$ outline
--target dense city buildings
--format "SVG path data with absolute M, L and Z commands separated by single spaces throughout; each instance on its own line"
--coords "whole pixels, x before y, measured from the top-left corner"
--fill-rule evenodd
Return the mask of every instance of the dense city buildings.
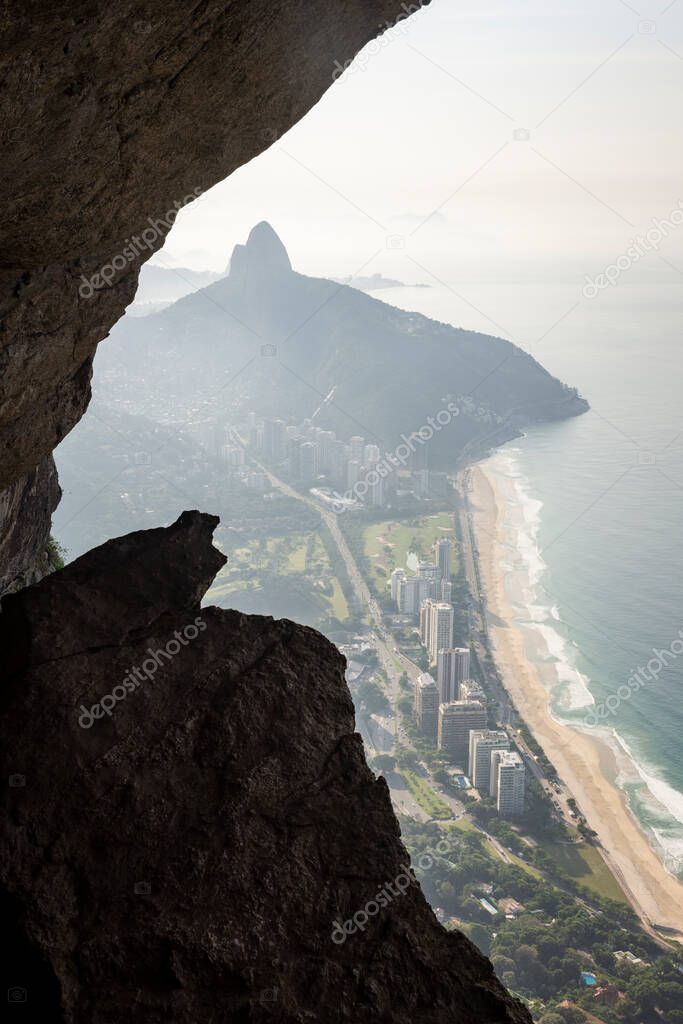
M 275 462 L 280 462 L 285 458 L 287 451 L 287 442 L 286 425 L 282 420 L 276 419 L 269 419 L 264 421 L 263 428 L 263 449 L 265 456 Z
M 440 648 L 437 652 L 437 683 L 439 687 L 443 702 L 461 699 L 460 687 L 462 683 L 469 680 L 470 670 L 470 652 L 468 648 Z
M 439 705 L 438 718 L 437 741 L 439 749 L 443 750 L 454 762 L 463 768 L 467 766 L 469 751 L 469 736 L 471 731 L 486 729 L 487 715 L 484 705 L 477 701 L 457 701 Z
M 404 572 L 397 582 L 397 607 L 399 612 L 414 616 L 418 615 L 422 604 L 431 592 L 431 584 L 429 580 L 412 577 L 407 577 Z
M 469 752 L 468 773 L 473 786 L 484 796 L 491 796 L 491 773 L 492 755 L 494 751 L 509 751 L 509 738 L 505 732 L 492 730 L 475 730 L 470 733 L 469 740 Z
M 430 597 L 422 601 L 419 610 L 419 625 L 418 629 L 420 641 L 427 648 L 433 606 L 437 603 Z
M 390 578 L 390 590 L 391 598 L 398 606 L 399 594 L 399 587 L 401 582 L 407 578 L 407 574 L 403 568 L 397 568 L 392 571 Z
M 485 700 L 485 695 L 480 685 L 477 681 L 470 679 L 466 679 L 460 683 L 458 697 L 458 699 L 467 701 L 470 700 L 478 700 L 483 703 Z
M 453 546 L 450 537 L 441 537 L 434 541 L 432 559 L 419 559 L 410 575 L 405 568 L 394 568 L 389 583 L 391 599 L 400 614 L 419 624 L 419 635 L 434 673 L 422 672 L 414 682 L 414 715 L 419 732 L 469 775 L 482 796 L 493 795 L 501 814 L 512 817 L 523 812 L 524 803 L 524 764 L 518 754 L 511 751 L 506 733 L 488 729 L 485 696 L 479 684 L 471 678 L 471 656 L 468 647 L 454 647 L 455 614 L 451 574 Z M 346 442 L 337 438 L 334 431 L 321 429 L 310 419 L 296 426 L 279 419 L 266 419 L 260 423 L 250 422 L 249 441 L 267 460 L 294 482 L 307 488 L 322 501 L 350 508 L 382 508 L 397 494 L 396 474 L 377 445 L 356 434 Z M 242 445 L 230 443 L 232 437 L 220 432 L 210 439 L 230 475 L 240 477 L 248 488 L 265 490 L 269 481 L 263 471 L 247 466 Z M 426 496 L 436 475 L 417 461 L 410 475 L 415 495 Z
M 500 751 L 496 750 L 491 753 L 492 795 L 496 800 L 497 810 L 502 817 L 513 817 L 521 815 L 524 810 L 525 788 L 525 765 L 520 755 L 515 751 Z
M 408 576 L 406 569 L 398 568 L 393 571 L 391 577 L 391 596 L 399 611 L 405 614 L 420 614 L 421 624 L 424 618 L 421 611 L 423 602 L 429 601 L 435 604 L 451 606 L 452 582 L 441 574 L 450 566 L 450 541 L 439 540 L 436 547 L 437 561 L 432 562 L 422 561 L 418 562 L 415 576 Z M 377 486 L 380 491 L 380 503 L 384 500 L 385 481 L 380 479 Z M 421 625 L 420 630 L 422 642 L 429 650 L 429 640 Z M 435 664 L 438 649 L 430 654 L 431 664 Z M 369 492 L 372 505 L 377 503 L 374 499 L 374 491 L 370 487 Z M 452 646 L 452 637 L 444 646 Z M 429 617 L 430 609 L 425 614 Z M 404 589 L 400 590 L 403 582 Z
M 415 716 L 417 725 L 420 731 L 433 742 L 436 742 L 439 711 L 439 696 L 436 684 L 432 676 L 428 673 L 422 673 L 415 682 L 414 699 Z
M 418 561 L 417 574 L 418 578 L 430 580 L 434 585 L 434 590 L 436 593 L 436 585 L 440 579 L 438 564 L 432 562 Z
M 364 438 L 357 435 L 350 438 L 348 443 L 339 440 L 334 431 L 321 429 L 309 419 L 298 425 L 288 425 L 279 419 L 266 419 L 260 424 L 252 424 L 249 433 L 250 444 L 263 453 L 265 457 L 294 482 L 309 487 L 320 483 L 319 496 L 323 496 L 326 487 L 339 499 L 344 497 L 351 508 L 350 498 L 355 498 L 356 506 L 383 507 L 388 504 L 395 491 L 394 471 L 375 444 L 366 443 Z

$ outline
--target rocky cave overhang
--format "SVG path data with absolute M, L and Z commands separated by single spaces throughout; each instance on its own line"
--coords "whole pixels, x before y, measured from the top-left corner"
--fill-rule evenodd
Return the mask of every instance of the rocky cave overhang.
M 408 9 L 392 0 L 181 2 L 177 0 L 114 3 L 25 0 L 3 5 L 0 107 L 3 136 L 0 289 L 0 560 L 4 582 L 18 591 L 3 598 L 0 620 L 4 786 L 2 897 L 7 990 L 28 970 L 30 1007 L 46 1022 L 319 1021 L 530 1022 L 527 1012 L 498 983 L 487 960 L 460 934 L 443 930 L 413 880 L 367 928 L 340 944 L 333 936 L 334 920 L 347 920 L 387 883 L 410 872 L 386 786 L 366 766 L 339 653 L 313 630 L 199 605 L 223 557 L 211 545 L 214 518 L 187 512 L 173 525 L 112 540 L 30 587 L 19 589 L 45 543 L 58 492 L 51 452 L 87 408 L 93 353 L 133 297 L 140 265 L 164 242 L 165 227 L 103 287 L 83 287 L 131 238 L 256 155 L 304 114 L 331 83 L 335 68 Z M 136 685 L 130 670 L 172 644 L 149 685 Z

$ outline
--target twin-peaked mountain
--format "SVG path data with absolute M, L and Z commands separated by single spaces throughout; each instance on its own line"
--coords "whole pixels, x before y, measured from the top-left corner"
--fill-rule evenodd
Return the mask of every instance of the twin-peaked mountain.
M 294 272 L 284 245 L 269 224 L 262 222 L 252 229 L 246 244 L 235 246 L 227 276 L 183 298 L 161 312 L 141 319 L 123 318 L 100 349 L 95 377 L 101 399 L 159 419 L 228 418 L 248 409 L 262 416 L 276 416 L 300 421 L 314 414 L 318 425 L 336 430 L 340 439 L 359 434 L 388 450 L 446 407 L 459 411 L 429 444 L 430 465 L 452 465 L 465 449 L 478 451 L 514 435 L 531 422 L 573 416 L 586 410 L 586 401 L 547 372 L 536 360 L 508 341 L 436 322 L 418 313 L 405 312 L 349 286 Z

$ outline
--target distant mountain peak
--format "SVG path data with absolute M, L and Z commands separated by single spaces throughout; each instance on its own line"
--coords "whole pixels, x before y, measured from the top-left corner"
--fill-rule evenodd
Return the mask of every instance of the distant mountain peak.
M 259 275 L 265 277 L 269 277 L 276 273 L 291 272 L 292 268 L 286 248 L 272 226 L 267 221 L 261 221 L 253 227 L 249 234 L 246 244 L 235 246 L 230 263 L 230 277 L 237 277 Z

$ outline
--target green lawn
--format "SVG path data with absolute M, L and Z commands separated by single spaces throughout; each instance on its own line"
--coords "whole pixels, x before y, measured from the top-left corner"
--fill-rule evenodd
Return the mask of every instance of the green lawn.
M 508 855 L 513 863 L 518 867 L 536 878 L 540 878 L 542 877 L 541 873 L 527 862 L 523 860 L 516 855 L 508 851 Z
M 306 541 L 297 545 L 288 555 L 287 567 L 289 571 L 296 572 L 304 572 L 306 564 Z
M 321 614 L 333 616 L 342 622 L 349 618 L 349 609 L 338 579 L 331 575 L 332 568 L 320 536 L 316 535 L 294 534 L 284 538 L 269 538 L 264 542 L 254 540 L 230 551 L 228 564 L 221 570 L 208 594 L 210 600 L 227 599 L 233 593 L 247 589 L 251 592 L 261 591 L 258 574 L 245 575 L 245 570 L 255 570 L 277 574 L 278 579 L 286 585 L 287 578 L 292 576 L 292 586 L 300 593 L 302 588 L 310 588 L 310 599 L 320 604 Z M 323 593 L 317 584 L 321 578 L 327 581 L 329 593 Z M 287 614 L 278 601 L 277 606 L 278 615 Z M 276 614 L 269 609 L 267 600 L 262 612 Z
M 430 560 L 433 556 L 432 548 L 435 541 L 443 537 L 448 537 L 455 542 L 455 532 L 453 528 L 453 513 L 443 512 L 403 522 L 387 521 L 370 525 L 364 530 L 364 547 L 375 585 L 379 590 L 383 590 L 393 568 L 405 568 L 408 552 L 414 550 L 423 560 Z M 452 573 L 455 573 L 456 551 L 455 544 L 452 550 Z
M 349 613 L 348 605 L 337 577 L 333 577 L 331 581 L 333 589 L 333 595 L 331 599 L 333 616 L 343 622 L 348 617 Z
M 461 817 L 454 823 L 454 827 L 464 832 L 480 832 L 473 823 L 467 819 Z
M 404 778 L 411 794 L 423 811 L 432 818 L 441 820 L 453 818 L 453 814 L 449 807 L 434 791 L 423 777 L 408 769 L 401 768 L 400 773 Z
M 628 904 L 627 898 L 597 849 L 586 842 L 575 846 L 570 846 L 559 844 L 543 844 L 543 847 L 558 867 L 577 882 L 598 895 Z

